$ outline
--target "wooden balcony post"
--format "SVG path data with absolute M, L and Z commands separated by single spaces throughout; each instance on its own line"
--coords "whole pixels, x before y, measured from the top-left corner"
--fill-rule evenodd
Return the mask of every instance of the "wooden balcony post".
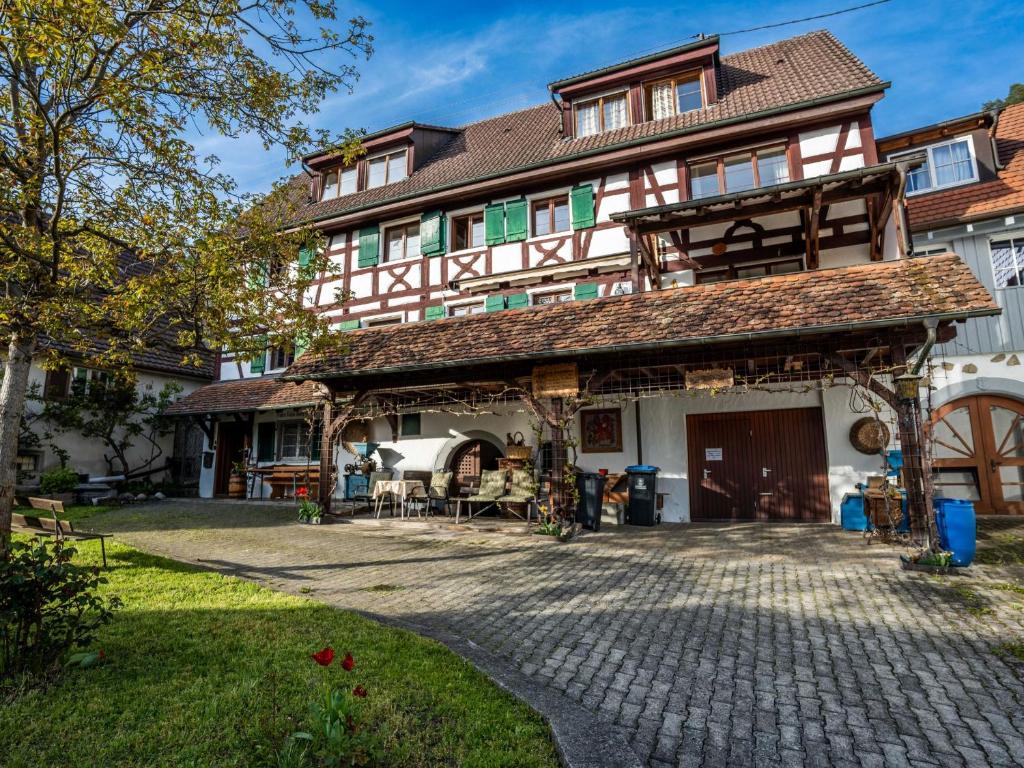
M 323 514 L 330 513 L 333 486 L 332 481 L 332 471 L 334 462 L 333 415 L 333 405 L 330 399 L 325 399 L 322 408 L 318 494 L 318 501 Z

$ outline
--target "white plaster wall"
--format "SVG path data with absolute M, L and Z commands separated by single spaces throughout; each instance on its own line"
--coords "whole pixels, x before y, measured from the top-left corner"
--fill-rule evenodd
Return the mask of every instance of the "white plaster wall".
M 77 472 L 99 477 L 111 474 L 108 465 L 104 458 L 104 447 L 99 440 L 85 438 L 73 431 L 55 435 L 53 441 L 44 441 L 40 447 L 43 453 L 39 471 L 44 472 L 59 466 L 59 459 L 49 447 L 50 442 L 67 451 L 69 455 L 69 466 Z M 168 382 L 176 381 L 182 388 L 179 399 L 202 386 L 206 382 L 170 375 L 141 372 L 137 376 L 138 390 L 157 395 Z M 133 448 L 128 454 L 131 465 L 136 466 L 150 457 L 152 449 L 148 441 L 138 437 Z M 29 385 L 38 385 L 41 395 L 47 373 L 34 362 L 30 371 Z M 162 455 L 156 462 L 161 466 L 165 458 L 170 458 L 173 451 L 173 432 L 158 441 Z M 41 404 L 29 402 L 25 408 L 31 413 L 37 413 L 42 410 Z M 41 437 L 46 426 L 41 424 L 33 430 Z M 161 474 L 151 476 L 156 481 L 163 479 Z
M 800 133 L 798 139 L 802 157 L 809 157 L 836 152 L 841 126 L 835 125 Z
M 492 274 L 522 270 L 522 250 L 520 242 L 516 242 L 503 244 L 492 247 Z
M 608 228 L 610 229 L 594 230 L 587 258 L 594 258 L 603 256 L 628 252 L 630 244 L 623 228 Z

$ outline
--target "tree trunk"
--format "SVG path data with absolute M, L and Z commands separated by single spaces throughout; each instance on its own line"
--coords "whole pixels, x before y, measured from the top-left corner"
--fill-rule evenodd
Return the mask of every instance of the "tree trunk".
M 16 479 L 17 452 L 21 421 L 24 411 L 32 356 L 35 349 L 35 337 L 12 336 L 9 343 L 3 378 L 0 382 L 0 553 L 7 550 L 11 533 L 11 517 Z

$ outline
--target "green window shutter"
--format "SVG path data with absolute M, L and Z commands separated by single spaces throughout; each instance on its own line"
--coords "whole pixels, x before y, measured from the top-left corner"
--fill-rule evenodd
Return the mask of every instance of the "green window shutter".
M 505 210 L 504 205 L 499 203 L 486 206 L 484 214 L 485 220 L 485 241 L 488 246 L 505 243 L 505 224 L 504 220 Z
M 527 201 L 524 199 L 507 202 L 505 210 L 506 220 L 506 238 L 508 242 L 513 242 L 527 239 Z
M 269 278 L 268 266 L 266 262 L 261 260 L 253 264 L 248 276 L 248 285 L 250 289 L 254 289 L 263 288 L 267 286 Z
M 295 358 L 297 359 L 305 352 L 308 347 L 308 343 L 304 334 L 300 334 L 296 337 L 295 346 Z
M 593 185 L 587 184 L 574 187 L 571 192 L 571 203 L 572 225 L 573 229 L 581 229 L 595 226 L 595 214 Z
M 265 336 L 261 336 L 259 341 L 260 345 L 263 350 L 259 355 L 250 362 L 250 372 L 262 374 L 265 370 L 266 362 L 266 355 L 267 337 Z
M 300 249 L 298 256 L 298 261 L 300 277 L 308 279 L 314 276 L 308 273 L 308 268 L 309 264 L 312 259 L 313 253 L 311 249 L 304 247 Z
M 574 298 L 578 300 L 593 299 L 598 297 L 598 283 L 583 283 L 581 284 L 577 284 L 574 288 Z
M 342 321 L 339 325 L 339 329 L 342 331 L 351 331 L 358 330 L 361 326 L 360 320 L 356 319 L 346 320 Z
M 510 309 L 515 309 L 529 306 L 529 298 L 527 293 L 520 293 L 518 294 L 514 294 L 507 297 L 507 307 Z
M 263 422 L 258 425 L 257 434 L 257 462 L 271 462 L 275 460 L 276 456 L 276 422 Z
M 375 225 L 371 227 L 367 227 L 360 230 L 359 238 L 358 267 L 363 268 L 373 266 L 378 263 L 379 242 L 380 236 L 379 231 L 379 227 Z
M 499 311 L 505 309 L 505 298 L 501 295 L 491 295 L 486 298 L 485 303 L 485 310 L 488 312 Z
M 430 320 L 439 319 L 445 317 L 445 310 L 444 306 L 439 305 L 435 306 L 426 307 L 424 316 L 426 320 Z
M 447 220 L 445 215 L 439 211 L 428 213 L 421 215 L 420 234 L 420 243 L 421 253 L 426 256 L 440 256 L 446 252 L 446 238 Z

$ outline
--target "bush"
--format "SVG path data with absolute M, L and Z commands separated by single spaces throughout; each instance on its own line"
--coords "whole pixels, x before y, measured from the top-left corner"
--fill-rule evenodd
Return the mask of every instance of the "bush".
M 12 541 L 8 552 L 0 556 L 0 682 L 22 673 L 41 675 L 59 668 L 73 648 L 85 646 L 93 640 L 97 630 L 111 620 L 112 610 L 120 606 L 116 597 L 106 601 L 96 595 L 98 586 L 107 582 L 97 568 L 76 566 L 71 561 L 75 551 L 61 540 L 50 542 L 37 538 L 27 541 Z
M 45 494 L 54 494 L 72 492 L 79 485 L 78 475 L 73 469 L 66 467 L 60 467 L 41 474 L 40 487 L 40 491 Z

